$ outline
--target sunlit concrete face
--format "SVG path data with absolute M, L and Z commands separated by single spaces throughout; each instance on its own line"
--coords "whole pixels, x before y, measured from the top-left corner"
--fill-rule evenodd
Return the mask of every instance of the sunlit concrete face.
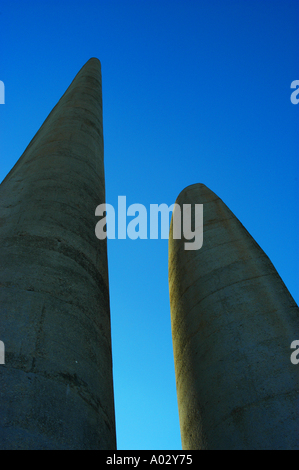
M 102 112 L 101 65 L 97 59 L 90 59 L 80 71 L 30 143 L 17 163 L 0 186 L 0 339 L 5 345 L 5 365 L 0 365 L 0 449 L 116 449 L 112 368 L 108 273 L 106 240 L 98 240 L 95 235 L 95 207 L 105 201 Z
M 299 449 L 299 391 L 298 368 L 291 363 L 291 343 L 299 337 L 299 313 L 298 308 L 270 260 L 247 231 L 219 197 L 202 184 L 196 184 L 183 189 L 175 203 L 181 204 L 203 204 L 203 247 L 196 251 L 184 251 L 184 239 L 172 239 L 172 224 L 169 239 L 169 281 L 173 343 L 182 443 L 184 449 Z

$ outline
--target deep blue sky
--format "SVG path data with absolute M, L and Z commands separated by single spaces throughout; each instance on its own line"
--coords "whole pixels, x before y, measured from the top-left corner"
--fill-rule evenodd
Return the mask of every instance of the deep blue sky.
M 6 104 L 0 106 L 0 182 L 4 178 L 79 70 L 90 57 L 98 57 L 102 63 L 106 193 L 107 202 L 117 207 L 117 195 L 126 195 L 128 204 L 139 203 L 147 206 L 156 203 L 172 204 L 181 190 L 189 184 L 203 182 L 226 203 L 269 256 L 298 304 L 299 255 L 298 244 L 299 106 L 291 103 L 291 81 L 299 79 L 299 0 L 83 0 L 2 0 L 0 7 L 0 78 L 6 86 Z M 168 284 L 167 240 L 128 240 L 108 241 L 117 437 L 119 449 L 181 449 L 171 336 Z

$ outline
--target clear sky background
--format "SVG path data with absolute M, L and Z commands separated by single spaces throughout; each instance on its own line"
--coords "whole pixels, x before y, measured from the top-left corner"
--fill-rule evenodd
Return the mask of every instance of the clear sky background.
M 2 0 L 0 6 L 0 79 L 5 83 L 6 103 L 0 106 L 0 182 L 4 178 L 82 66 L 91 57 L 98 57 L 102 64 L 104 133 L 106 184 L 106 201 L 116 207 L 119 194 L 127 196 L 127 205 L 138 203 L 147 206 L 156 203 L 173 204 L 182 189 L 193 183 L 204 183 L 225 202 L 269 256 L 297 303 L 299 299 L 298 199 L 299 157 L 299 106 L 291 103 L 291 82 L 299 79 L 299 0 L 49 0 Z M 119 240 L 108 241 L 115 397 L 118 449 L 181 449 L 172 346 L 168 284 L 168 240 Z

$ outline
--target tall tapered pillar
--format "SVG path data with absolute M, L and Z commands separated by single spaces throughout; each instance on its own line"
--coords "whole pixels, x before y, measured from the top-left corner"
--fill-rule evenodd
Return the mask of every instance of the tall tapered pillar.
M 299 311 L 297 306 L 268 257 L 234 215 L 220 199 L 204 185 L 196 184 L 183 189 L 176 202 L 183 208 L 183 204 L 192 204 L 192 213 L 194 217 L 194 204 L 203 204 L 203 247 L 196 251 L 184 250 L 184 239 L 173 239 L 171 223 L 169 245 L 169 280 L 173 342 L 179 412 L 183 449 L 299 449 L 299 369 L 291 361 L 291 343 L 299 338 Z
M 0 449 L 116 449 L 112 367 L 108 273 L 106 241 L 99 241 L 95 235 L 95 208 L 105 201 L 102 113 L 101 66 L 99 60 L 92 58 L 85 64 L 32 140 L 19 160 L 0 186 L 0 340 L 5 344 L 5 365 L 0 365 Z

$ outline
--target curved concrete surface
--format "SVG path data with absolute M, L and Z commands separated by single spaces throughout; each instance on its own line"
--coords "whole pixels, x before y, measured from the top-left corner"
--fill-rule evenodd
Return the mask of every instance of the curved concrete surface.
M 0 339 L 5 345 L 5 365 L 0 365 L 0 449 L 116 449 L 112 368 L 108 274 L 106 241 L 99 241 L 95 235 L 95 208 L 105 200 L 103 149 L 101 70 L 100 62 L 93 58 L 85 64 L 32 140 L 19 160 L 0 186 Z
M 178 401 L 183 449 L 299 449 L 299 368 L 290 362 L 291 343 L 299 337 L 299 312 L 297 306 L 270 260 L 234 215 L 218 197 L 204 185 L 196 184 L 183 189 L 176 202 L 181 206 L 185 204 L 203 204 L 203 247 L 196 251 L 184 251 L 184 238 L 177 240 L 172 238 L 172 223 L 170 228 L 169 247 L 169 282 L 173 341 Z

